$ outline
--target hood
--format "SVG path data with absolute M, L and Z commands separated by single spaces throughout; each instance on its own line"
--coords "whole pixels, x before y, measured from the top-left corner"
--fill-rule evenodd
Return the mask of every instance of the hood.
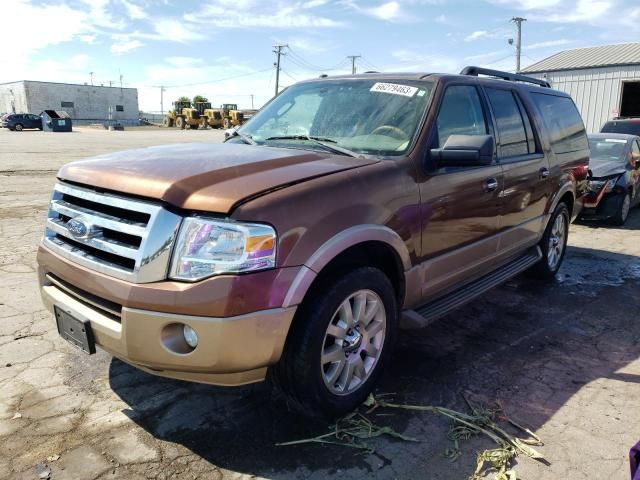
M 589 170 L 591 173 L 591 177 L 594 178 L 608 177 L 625 173 L 625 164 L 620 160 L 606 161 L 608 160 L 594 161 L 592 160 L 589 166 Z
M 229 213 L 235 205 L 243 200 L 277 188 L 301 182 L 314 177 L 322 176 L 379 162 L 373 158 L 359 158 L 309 151 L 226 143 L 222 144 L 182 144 L 152 147 L 108 154 L 64 165 L 58 175 L 59 179 L 124 193 L 161 200 L 179 208 L 222 213 Z

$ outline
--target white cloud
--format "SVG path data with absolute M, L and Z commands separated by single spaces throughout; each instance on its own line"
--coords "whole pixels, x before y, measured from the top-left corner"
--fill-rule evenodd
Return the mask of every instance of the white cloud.
M 401 11 L 400 4 L 396 1 L 391 1 L 381 5 L 377 7 L 365 9 L 365 11 L 371 15 L 383 20 L 396 20 L 402 16 Z
M 614 21 L 620 22 L 624 20 L 627 7 L 620 0 L 489 0 L 491 3 L 526 12 L 528 19 L 542 22 L 565 23 L 587 23 L 600 25 Z
M 123 40 L 117 43 L 112 44 L 110 51 L 115 55 L 122 55 L 130 52 L 137 49 L 145 45 L 139 40 L 135 39 L 129 39 L 127 40 Z
M 147 38 L 158 40 L 163 40 L 181 42 L 185 42 L 202 40 L 206 38 L 205 35 L 194 26 L 178 20 L 170 18 L 162 18 L 155 21 L 154 24 L 155 35 L 146 35 Z M 139 36 L 144 37 L 144 34 Z
M 468 35 L 464 38 L 465 42 L 471 42 L 482 39 L 507 38 L 509 37 L 511 33 L 509 30 L 502 28 L 491 30 L 477 30 Z
M 326 4 L 320 0 L 303 3 L 295 2 L 276 2 L 275 4 L 253 0 L 215 0 L 198 11 L 188 13 L 183 16 L 186 21 L 221 28 L 327 28 L 344 26 L 344 22 L 336 20 L 316 14 L 311 15 L 303 11 Z
M 124 7 L 129 17 L 134 20 L 138 20 L 148 18 L 148 15 L 143 8 L 139 5 L 132 2 L 128 0 L 120 0 L 120 2 Z
M 475 31 L 466 37 L 465 36 L 465 41 L 469 42 L 475 40 L 486 37 L 488 36 L 488 32 L 484 30 L 477 30 L 479 31 Z
M 383 70 L 387 71 L 410 72 L 408 71 L 429 72 L 433 73 L 438 72 L 456 72 L 460 70 L 461 64 L 460 59 L 443 55 L 433 54 L 428 54 L 406 49 L 400 49 L 392 52 L 392 56 L 401 63 L 384 68 Z
M 523 46 L 523 48 L 527 50 L 547 48 L 552 47 L 565 45 L 570 44 L 575 42 L 567 39 L 557 39 L 559 40 L 554 40 L 539 42 Z
M 84 35 L 79 35 L 78 37 L 82 42 L 92 45 L 90 44 L 94 44 L 97 37 L 95 34 L 86 34 Z
M 23 63 L 29 55 L 44 48 L 70 41 L 81 34 L 89 33 L 90 27 L 87 22 L 87 14 L 64 5 L 48 5 L 36 6 L 25 0 L 13 0 L 10 8 L 3 8 L 2 15 L 2 36 L 5 38 L 20 39 L 0 49 L 0 70 L 9 73 L 11 64 L 18 63 Z M 64 25 L 64 27 L 51 32 L 51 25 Z M 25 22 L 27 18 L 29 35 L 25 35 Z
M 204 63 L 204 60 L 200 58 L 179 56 L 174 57 L 169 57 L 165 59 L 165 63 L 166 62 L 177 67 L 184 67 L 198 65 Z

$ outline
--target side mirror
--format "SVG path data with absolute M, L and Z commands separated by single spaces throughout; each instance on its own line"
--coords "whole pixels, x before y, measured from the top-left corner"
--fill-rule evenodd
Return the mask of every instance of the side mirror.
M 492 136 L 488 135 L 451 135 L 442 148 L 430 150 L 431 156 L 438 166 L 484 166 L 489 165 L 493 162 L 494 146 L 494 141 Z

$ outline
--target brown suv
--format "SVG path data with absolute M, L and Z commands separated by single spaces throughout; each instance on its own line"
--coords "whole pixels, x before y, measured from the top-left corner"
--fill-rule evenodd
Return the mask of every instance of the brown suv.
M 391 353 L 399 323 L 424 324 L 529 267 L 543 277 L 552 278 L 563 260 L 569 223 L 580 210 L 589 154 L 583 123 L 570 97 L 528 77 L 469 67 L 459 75 L 411 74 L 367 74 L 299 82 L 276 97 L 222 145 L 194 144 L 154 147 L 107 155 L 66 165 L 59 172 L 38 257 L 43 300 L 55 315 L 60 335 L 91 354 L 96 344 L 115 356 L 152 374 L 220 385 L 239 385 L 263 380 L 268 373 L 293 400 L 315 413 L 334 415 L 355 407 L 371 391 Z

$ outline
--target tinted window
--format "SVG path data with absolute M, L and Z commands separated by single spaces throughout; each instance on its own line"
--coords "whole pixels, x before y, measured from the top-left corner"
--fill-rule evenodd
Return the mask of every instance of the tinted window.
M 116 105 L 116 111 L 121 112 L 125 111 L 124 110 L 124 109 L 123 105 Z
M 438 146 L 443 147 L 450 135 L 486 135 L 488 132 L 481 102 L 477 90 L 474 86 L 461 85 L 459 86 L 449 86 L 445 92 L 437 119 Z
M 636 135 L 640 135 L 640 122 L 622 121 L 610 121 L 605 124 L 601 130 L 602 133 L 619 133 Z
M 74 108 L 74 102 L 64 101 L 62 101 L 61 104 L 61 108 Z
M 555 153 L 564 153 L 582 150 L 588 148 L 588 143 L 584 125 L 581 117 L 572 99 L 568 97 L 555 96 L 545 94 L 533 93 L 532 96 L 534 102 L 540 111 L 543 122 L 550 136 L 551 146 Z
M 518 105 L 511 90 L 488 88 L 486 90 L 496 121 L 500 145 L 498 151 L 499 157 L 509 157 L 530 154 L 524 122 Z

